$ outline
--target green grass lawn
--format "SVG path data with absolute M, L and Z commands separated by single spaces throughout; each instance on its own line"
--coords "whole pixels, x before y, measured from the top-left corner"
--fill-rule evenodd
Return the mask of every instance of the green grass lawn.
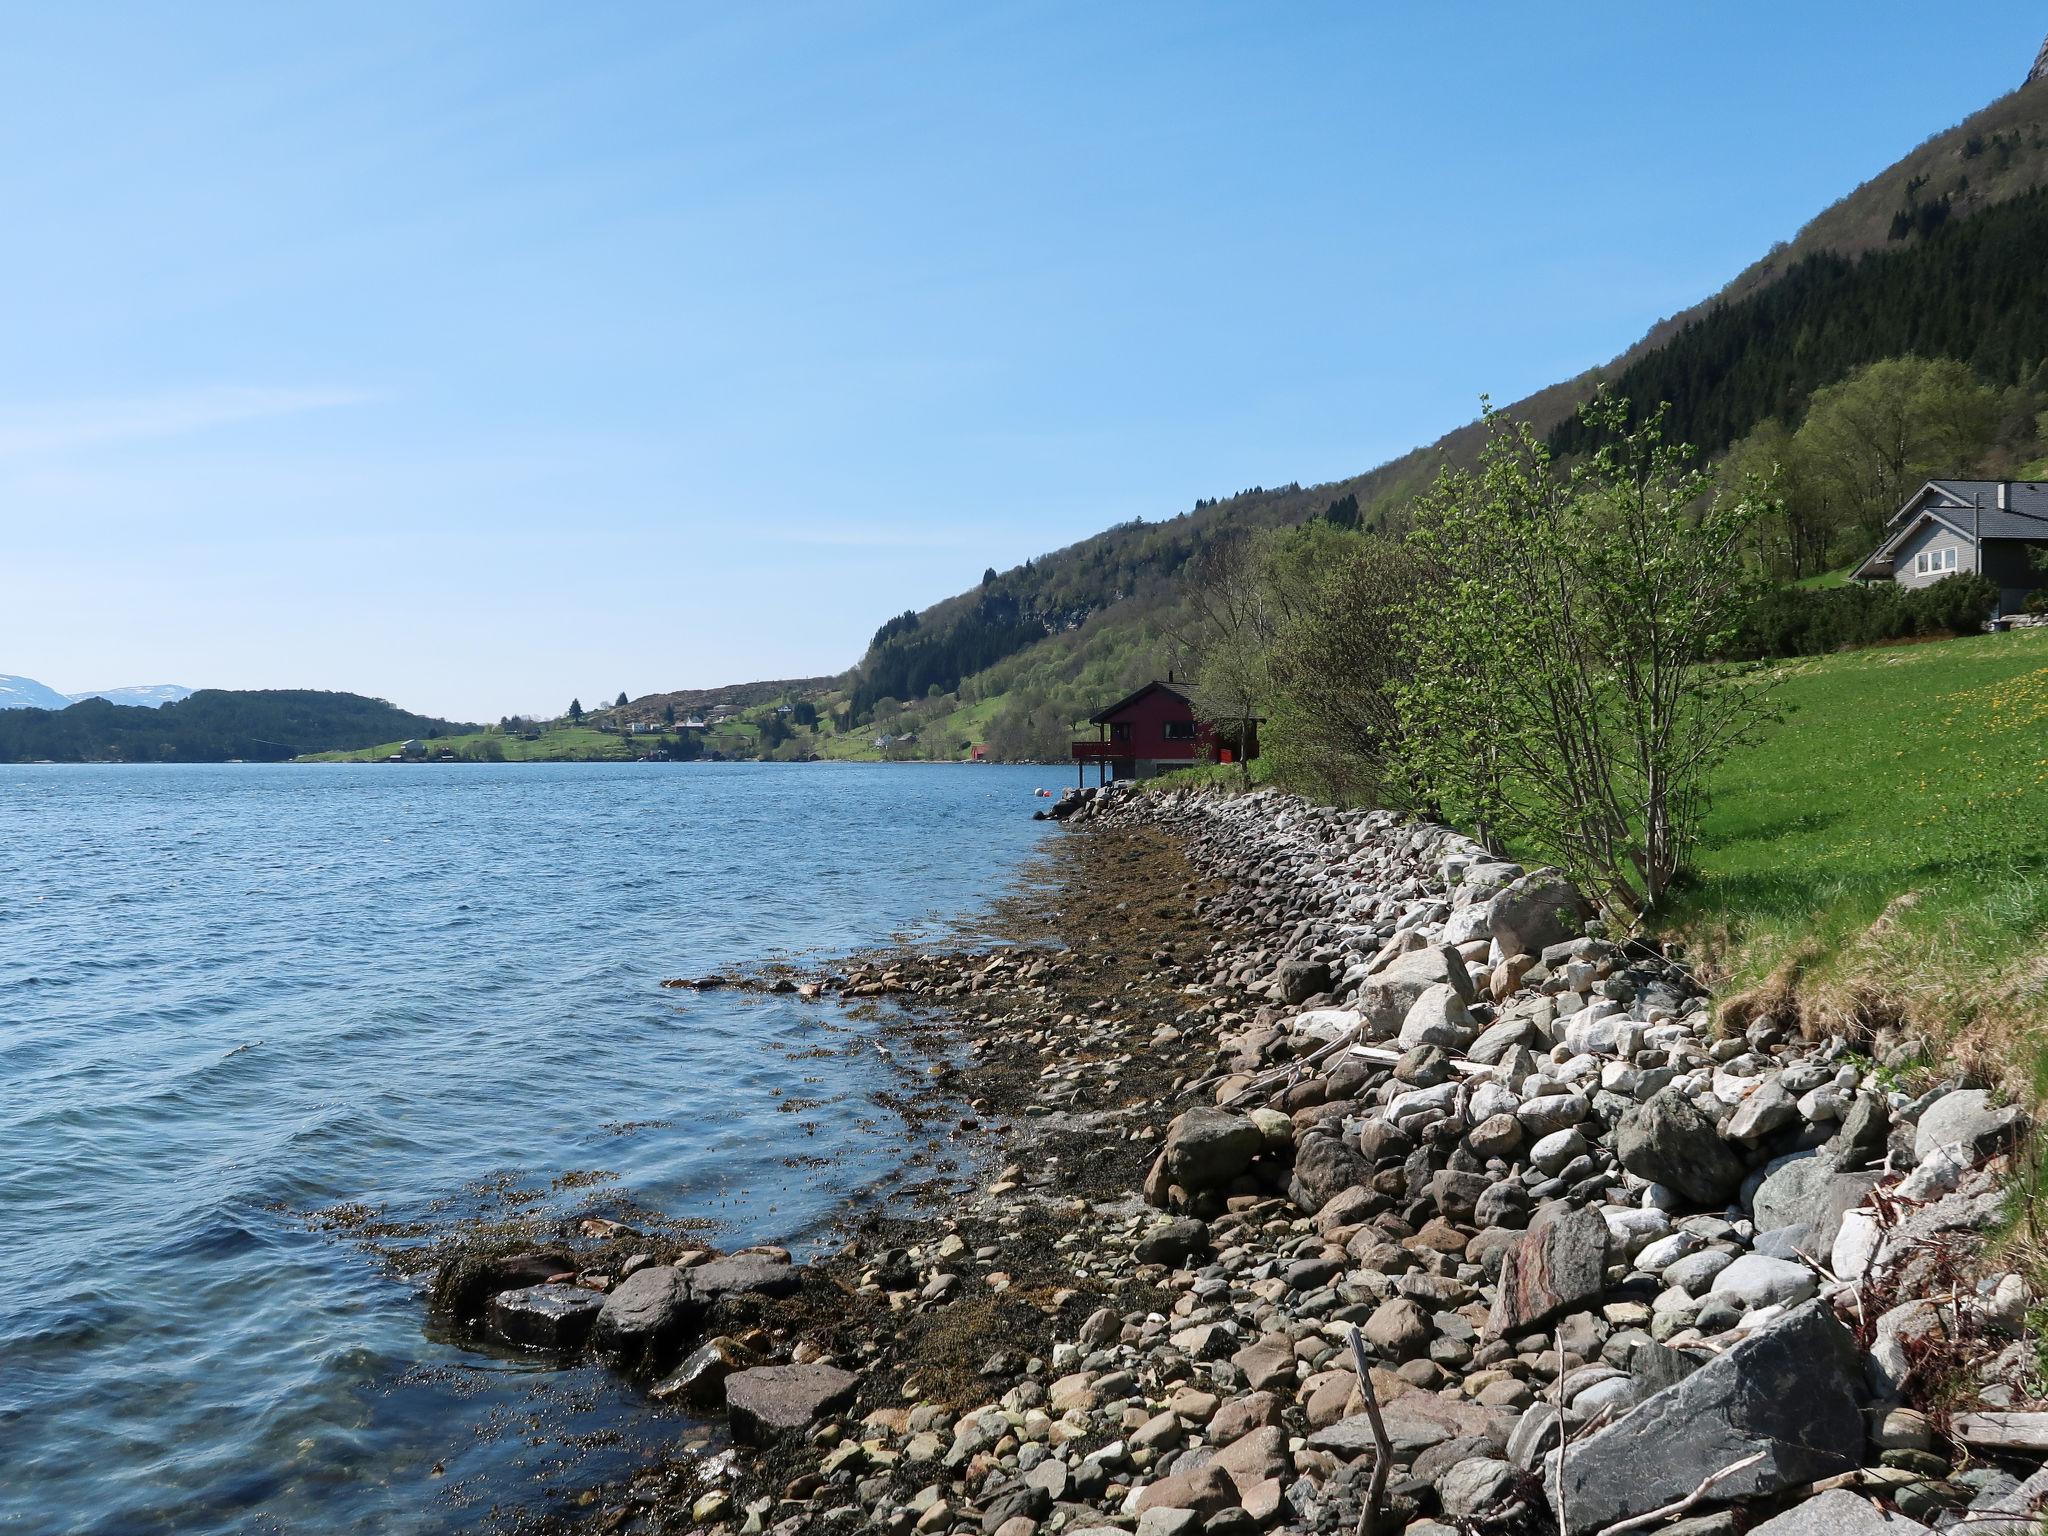
M 1847 585 L 1851 568 L 1844 568 L 1839 570 L 1824 572 L 1818 575 L 1802 579 L 1794 584 L 1797 588 L 1813 590 L 1829 589 Z
M 1894 1007 L 1920 1023 L 1950 1031 L 2014 1020 L 2030 1025 L 2048 1022 L 2043 996 L 2048 950 L 2048 631 L 2029 631 L 1875 649 L 1784 664 L 1777 700 L 1785 717 L 1719 771 L 1694 882 L 1683 894 L 1676 916 L 1681 926 L 1715 951 L 1732 987 L 1796 984 L 1802 1004 L 1823 1020 Z

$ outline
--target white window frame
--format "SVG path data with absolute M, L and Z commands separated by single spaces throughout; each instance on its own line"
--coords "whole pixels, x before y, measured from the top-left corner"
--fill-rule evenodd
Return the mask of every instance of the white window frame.
M 1920 551 L 1915 555 L 1914 575 L 1943 575 L 1957 571 L 1959 567 L 1959 551 L 1955 546 L 1938 549 Z

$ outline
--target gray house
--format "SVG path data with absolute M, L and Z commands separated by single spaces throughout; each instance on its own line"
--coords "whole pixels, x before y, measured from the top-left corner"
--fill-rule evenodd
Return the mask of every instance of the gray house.
M 2034 552 L 2048 552 L 2048 482 L 1940 480 L 1927 483 L 1890 519 L 1885 542 L 1851 574 L 1854 581 L 1891 580 L 1908 587 L 1923 587 L 1952 574 L 1983 574 L 2001 589 L 1996 617 L 2021 612 L 2030 593 L 2048 584 L 2048 573 L 2033 565 Z

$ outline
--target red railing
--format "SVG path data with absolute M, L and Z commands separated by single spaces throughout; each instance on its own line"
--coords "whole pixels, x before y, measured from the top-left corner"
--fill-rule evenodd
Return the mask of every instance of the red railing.
M 1132 756 L 1129 743 L 1094 740 L 1074 741 L 1071 748 L 1072 756 L 1075 760 L 1092 761 Z

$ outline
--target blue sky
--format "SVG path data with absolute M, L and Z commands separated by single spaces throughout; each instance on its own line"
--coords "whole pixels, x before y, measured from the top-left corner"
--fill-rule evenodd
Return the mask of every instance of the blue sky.
M 1121 519 L 1172 515 L 1203 495 L 1359 472 L 1470 417 L 1482 391 L 1504 401 L 1608 358 L 1917 142 L 2019 83 L 2045 27 L 2038 5 L 1781 4 L 527 5 L 8 5 L 0 74 L 0 667 L 70 690 L 138 682 L 349 688 L 466 719 L 672 687 L 835 671 L 854 661 L 878 621 Z

